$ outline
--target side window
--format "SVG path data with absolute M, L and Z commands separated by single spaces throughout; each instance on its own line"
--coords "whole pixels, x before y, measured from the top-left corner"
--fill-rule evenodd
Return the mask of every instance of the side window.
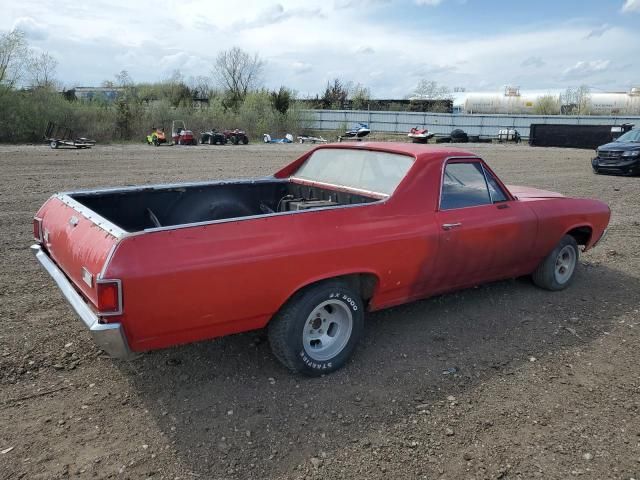
M 477 162 L 469 162 L 467 163 L 450 163 L 446 165 L 444 175 L 441 196 L 440 209 L 445 210 L 475 206 L 492 204 L 487 187 L 481 165 Z
M 493 203 L 503 202 L 509 200 L 506 194 L 500 186 L 494 176 L 490 172 L 486 171 L 486 176 L 489 189 Z

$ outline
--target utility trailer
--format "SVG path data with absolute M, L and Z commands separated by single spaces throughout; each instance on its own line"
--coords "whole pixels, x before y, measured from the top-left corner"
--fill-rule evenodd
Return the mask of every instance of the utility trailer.
M 66 146 L 80 149 L 85 148 L 90 148 L 97 143 L 93 140 L 82 137 L 76 137 L 73 131 L 69 128 L 57 125 L 53 122 L 49 121 L 44 135 L 44 139 L 52 149 L 56 149 L 61 146 Z

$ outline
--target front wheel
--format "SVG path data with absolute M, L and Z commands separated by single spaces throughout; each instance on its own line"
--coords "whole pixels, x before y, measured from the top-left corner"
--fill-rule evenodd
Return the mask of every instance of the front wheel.
M 292 297 L 270 322 L 268 332 L 271 349 L 280 362 L 293 372 L 300 373 L 310 376 L 317 376 L 335 371 L 345 365 L 354 351 L 363 331 L 364 321 L 364 305 L 359 295 L 342 282 L 334 281 L 327 281 L 303 290 Z
M 535 271 L 532 276 L 533 281 L 538 287 L 553 291 L 561 290 L 567 287 L 573 279 L 579 257 L 579 250 L 575 238 L 569 235 L 565 235 L 554 249 L 542 262 Z
M 53 140 L 50 143 L 50 148 L 53 149 L 57 149 L 59 145 L 57 141 Z

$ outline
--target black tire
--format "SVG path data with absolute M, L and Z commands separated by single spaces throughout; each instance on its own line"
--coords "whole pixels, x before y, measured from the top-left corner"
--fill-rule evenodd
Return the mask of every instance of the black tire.
M 535 285 L 546 290 L 555 291 L 563 290 L 570 285 L 574 278 L 578 264 L 579 256 L 579 249 L 575 238 L 569 235 L 565 235 L 554 249 L 541 263 L 532 275 L 532 279 Z M 560 273 L 564 264 L 565 255 L 572 257 L 570 260 L 570 272 L 566 266 L 564 275 Z M 573 254 L 569 253 L 572 249 Z M 562 261 L 562 265 L 558 263 Z
M 231 143 L 234 145 L 238 145 L 239 141 L 238 137 L 234 135 L 230 137 Z
M 50 148 L 53 149 L 57 149 L 59 145 L 60 144 L 56 141 L 54 140 L 50 142 Z
M 208 139 L 208 143 L 209 145 L 213 145 L 215 142 L 214 143 L 214 138 L 213 136 L 209 136 Z
M 247 136 L 244 136 L 243 135 L 242 140 L 243 145 L 247 145 L 249 142 L 249 140 Z
M 364 305 L 359 295 L 341 281 L 326 281 L 302 290 L 294 295 L 280 310 L 269 323 L 268 334 L 272 352 L 283 365 L 293 372 L 311 376 L 318 376 L 335 371 L 345 365 L 353 353 L 362 334 L 364 323 Z M 322 328 L 326 328 L 326 334 L 323 338 L 330 337 L 329 342 L 336 342 L 336 352 L 328 358 L 321 358 L 312 351 L 312 345 L 305 346 L 304 338 L 307 328 L 318 328 L 317 332 L 323 333 Z M 350 317 L 351 331 L 345 322 L 335 330 L 334 336 L 329 336 L 329 331 L 334 325 L 331 319 L 320 318 L 320 312 L 317 317 L 309 318 L 316 308 L 322 312 L 323 307 L 330 317 L 334 314 Z M 311 326 L 316 321 L 320 322 L 318 327 Z M 325 306 L 321 307 L 326 302 Z

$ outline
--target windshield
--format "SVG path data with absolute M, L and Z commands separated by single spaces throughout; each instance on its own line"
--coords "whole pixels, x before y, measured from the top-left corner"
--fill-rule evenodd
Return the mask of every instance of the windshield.
M 634 142 L 640 142 L 640 129 L 638 130 L 632 130 L 622 135 L 615 140 L 617 142 L 629 143 Z
M 366 150 L 326 148 L 315 151 L 295 173 L 294 178 L 333 185 L 341 186 L 390 196 L 413 164 L 414 158 L 405 155 Z

